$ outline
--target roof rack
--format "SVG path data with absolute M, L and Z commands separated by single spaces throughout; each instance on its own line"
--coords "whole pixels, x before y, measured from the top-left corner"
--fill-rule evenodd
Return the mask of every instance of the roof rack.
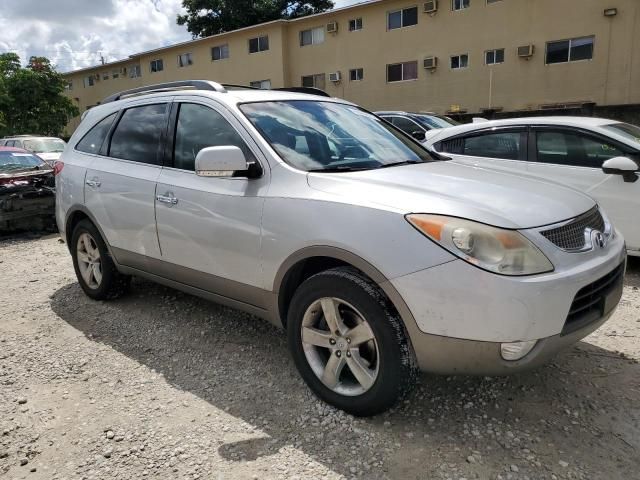
M 220 84 L 212 81 L 204 80 L 188 80 L 186 81 L 177 81 L 150 85 L 123 91 L 106 97 L 102 102 L 102 104 L 113 102 L 122 99 L 135 96 L 153 93 L 157 93 L 188 89 L 213 91 L 225 94 L 227 90 Z
M 284 87 L 280 88 L 271 89 L 274 91 L 283 91 L 290 92 L 307 94 L 327 97 L 331 97 L 328 93 L 323 90 L 313 87 Z

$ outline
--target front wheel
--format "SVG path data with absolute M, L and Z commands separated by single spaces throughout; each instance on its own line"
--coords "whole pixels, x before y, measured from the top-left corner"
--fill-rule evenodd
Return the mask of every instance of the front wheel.
M 355 269 L 341 267 L 322 272 L 306 280 L 294 294 L 288 316 L 288 339 L 295 363 L 303 378 L 318 397 L 341 409 L 358 416 L 369 416 L 385 411 L 412 388 L 415 382 L 415 368 L 404 327 L 399 317 L 382 291 L 372 282 Z

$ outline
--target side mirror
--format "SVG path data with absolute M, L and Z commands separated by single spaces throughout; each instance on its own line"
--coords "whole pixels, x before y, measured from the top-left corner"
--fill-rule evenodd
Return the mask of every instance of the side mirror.
M 602 165 L 602 169 L 605 174 L 609 174 L 622 175 L 625 182 L 633 183 L 637 181 L 639 168 L 638 164 L 630 158 L 624 157 L 615 157 L 605 161 Z
M 426 135 L 424 131 L 413 131 L 412 133 L 411 131 L 411 136 L 417 140 L 422 141 L 423 141 L 426 139 Z
M 197 176 L 212 177 L 231 177 L 235 172 L 248 170 L 248 165 L 244 154 L 240 148 L 235 146 L 214 146 L 201 149 L 196 156 L 195 163 L 195 168 Z

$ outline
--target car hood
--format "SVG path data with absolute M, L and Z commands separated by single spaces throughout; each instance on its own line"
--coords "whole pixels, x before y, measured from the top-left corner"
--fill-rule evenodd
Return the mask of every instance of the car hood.
M 593 208 L 596 203 L 591 198 L 573 189 L 544 181 L 447 161 L 401 166 L 382 169 L 343 173 L 308 173 L 308 183 L 311 188 L 332 194 L 352 198 L 351 202 L 382 206 L 406 213 L 426 213 L 448 215 L 469 219 L 504 228 L 523 229 L 552 224 L 575 217 Z

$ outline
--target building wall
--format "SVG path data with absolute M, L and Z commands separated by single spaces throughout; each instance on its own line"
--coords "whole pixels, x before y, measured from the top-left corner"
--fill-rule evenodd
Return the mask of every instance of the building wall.
M 640 0 L 503 0 L 488 4 L 483 0 L 470 0 L 470 7 L 461 11 L 451 11 L 451 0 L 440 0 L 438 13 L 431 15 L 422 12 L 423 1 L 387 0 L 373 2 L 287 22 L 273 22 L 136 56 L 122 65 L 141 63 L 142 78 L 99 81 L 95 86 L 83 88 L 81 78 L 89 73 L 112 69 L 103 67 L 68 74 L 75 84 L 69 95 L 78 99 L 81 111 L 113 92 L 145 84 L 182 79 L 210 79 L 226 83 L 247 84 L 251 81 L 270 79 L 273 86 L 300 86 L 302 75 L 326 73 L 326 90 L 332 95 L 348 99 L 373 110 L 382 109 L 428 110 L 443 113 L 457 106 L 468 112 L 477 112 L 490 107 L 509 111 L 538 109 L 541 105 L 591 102 L 601 105 L 640 104 L 640 19 Z M 546 42 L 595 35 L 593 60 L 545 65 Z M 391 11 L 418 5 L 418 25 L 387 31 L 387 13 Z M 418 60 L 418 78 L 410 81 L 387 83 L 387 64 Z M 323 26 L 332 21 L 338 21 L 338 33 L 325 33 L 324 43 L 300 47 L 300 30 Z M 269 34 L 270 51 L 248 55 L 248 39 L 259 34 Z M 491 67 L 484 64 L 485 50 L 505 48 L 505 62 Z M 227 42 L 230 47 L 230 59 L 211 62 L 211 46 Z M 469 54 L 469 68 L 457 70 L 450 69 L 450 55 Z M 193 52 L 194 66 L 177 68 L 177 54 Z M 536 51 L 533 57 L 526 59 L 517 57 L 517 47 L 534 43 Z M 428 56 L 437 56 L 440 64 L 435 71 L 422 69 L 422 60 Z M 156 58 L 164 58 L 164 72 L 150 74 L 149 62 Z M 363 30 L 348 32 L 348 20 L 357 17 L 363 18 Z M 353 68 L 364 68 L 364 80 L 350 82 L 349 70 Z M 335 84 L 329 82 L 328 73 L 341 71 L 342 81 Z M 619 9 L 615 17 L 604 17 L 603 10 L 612 7 Z

